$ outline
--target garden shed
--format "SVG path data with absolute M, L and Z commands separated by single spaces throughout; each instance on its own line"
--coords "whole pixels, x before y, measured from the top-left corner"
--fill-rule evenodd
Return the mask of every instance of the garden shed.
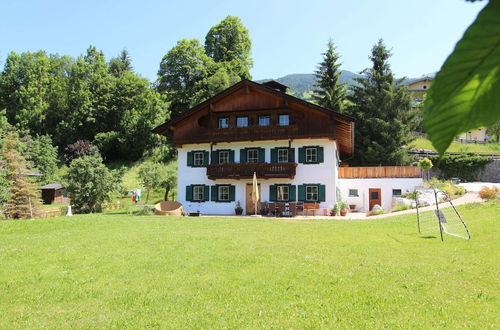
M 48 184 L 41 187 L 43 204 L 64 203 L 68 201 L 68 199 L 65 195 L 65 188 L 60 184 L 54 183 L 50 183 L 52 184 Z

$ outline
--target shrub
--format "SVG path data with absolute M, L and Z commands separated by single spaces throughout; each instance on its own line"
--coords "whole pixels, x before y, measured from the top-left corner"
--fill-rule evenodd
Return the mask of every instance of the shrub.
M 88 156 L 95 156 L 99 155 L 99 151 L 97 147 L 93 145 L 87 140 L 79 140 L 72 144 L 69 144 L 65 149 L 64 159 L 65 163 L 69 165 L 73 160 L 81 157 Z
M 434 188 L 440 190 L 444 192 L 452 199 L 456 198 L 465 194 L 465 189 L 456 185 L 453 181 L 444 180 L 440 180 L 437 178 L 433 178 L 425 182 L 425 186 L 429 188 Z
M 68 193 L 72 200 L 76 212 L 83 213 L 100 212 L 102 209 L 102 203 L 110 201 L 112 192 L 116 190 L 119 186 L 121 176 L 115 171 L 110 170 L 104 165 L 101 156 L 86 156 L 73 160 L 69 168 L 67 179 L 68 184 L 67 189 Z
M 488 200 L 493 199 L 500 198 L 500 189 L 496 187 L 490 188 L 486 186 L 485 186 L 480 190 L 479 195 L 482 199 L 486 199 Z
M 411 209 L 411 206 L 410 205 L 402 204 L 398 204 L 400 205 L 396 205 L 392 210 L 392 212 L 396 212 L 406 210 Z
M 438 156 L 431 156 L 430 158 L 434 165 L 441 170 L 445 178 L 459 177 L 462 181 L 475 181 L 484 169 L 485 166 L 492 161 L 490 158 L 480 156 L 473 153 L 462 153 L 457 155 L 444 154 L 441 158 Z

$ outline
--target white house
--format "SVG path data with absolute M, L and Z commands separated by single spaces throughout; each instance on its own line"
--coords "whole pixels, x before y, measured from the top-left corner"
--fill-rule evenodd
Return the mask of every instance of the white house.
M 338 196 L 350 204 L 354 203 L 360 211 L 368 209 L 373 201 L 368 189 L 379 188 L 379 204 L 390 208 L 386 195 L 394 189 L 411 190 L 421 179 L 396 178 L 391 181 L 378 179 L 339 179 L 339 167 L 341 159 L 350 157 L 353 152 L 353 142 L 354 124 L 352 118 L 294 97 L 285 93 L 287 87 L 274 81 L 260 84 L 248 80 L 244 80 L 155 129 L 157 133 L 170 136 L 178 151 L 178 200 L 188 212 L 200 212 L 204 214 L 234 214 L 238 201 L 248 215 L 255 211 L 251 196 L 252 190 L 251 180 L 255 171 L 260 185 L 260 200 L 271 202 L 294 202 L 317 203 L 321 209 L 330 209 L 338 200 Z M 358 196 L 348 196 L 355 188 Z

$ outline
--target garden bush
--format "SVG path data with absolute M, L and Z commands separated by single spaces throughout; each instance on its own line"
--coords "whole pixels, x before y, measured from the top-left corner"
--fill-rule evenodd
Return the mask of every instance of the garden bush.
M 482 199 L 486 199 L 488 200 L 493 199 L 500 198 L 500 189 L 496 187 L 490 188 L 486 186 L 485 186 L 480 190 L 479 195 Z

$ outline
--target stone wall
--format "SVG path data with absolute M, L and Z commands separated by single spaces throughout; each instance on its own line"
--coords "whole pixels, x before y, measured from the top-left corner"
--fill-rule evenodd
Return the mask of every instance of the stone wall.
M 487 164 L 483 172 L 478 179 L 478 181 L 500 183 L 500 159 L 494 159 L 491 163 Z M 440 170 L 439 169 L 435 167 L 430 170 L 430 177 L 436 177 L 441 178 L 442 174 Z

